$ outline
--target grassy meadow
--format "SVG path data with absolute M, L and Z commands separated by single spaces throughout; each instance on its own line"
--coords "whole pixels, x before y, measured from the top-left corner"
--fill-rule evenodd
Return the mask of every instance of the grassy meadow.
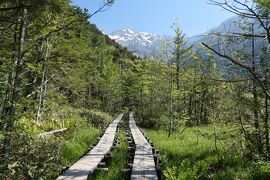
M 77 161 L 89 148 L 91 144 L 93 144 L 97 139 L 100 133 L 100 129 L 92 127 L 84 127 L 78 131 L 74 132 L 74 136 L 66 142 L 61 151 L 61 162 L 63 166 L 66 166 L 71 165 Z
M 147 135 L 160 150 L 162 162 L 161 167 L 164 171 L 165 179 L 175 180 L 178 179 L 270 179 L 270 165 L 257 160 L 256 162 L 248 160 L 248 155 L 244 153 L 246 148 L 242 136 L 237 129 L 238 128 L 228 125 L 210 125 L 206 126 L 188 128 L 178 132 L 174 132 L 170 138 L 168 138 L 167 132 L 160 130 L 159 131 L 144 129 Z

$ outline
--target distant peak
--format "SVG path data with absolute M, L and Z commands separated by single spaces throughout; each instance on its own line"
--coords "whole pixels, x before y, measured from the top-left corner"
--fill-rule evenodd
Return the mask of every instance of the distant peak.
M 131 29 L 127 28 L 128 29 L 122 29 L 123 33 L 124 32 L 134 33 L 135 31 Z

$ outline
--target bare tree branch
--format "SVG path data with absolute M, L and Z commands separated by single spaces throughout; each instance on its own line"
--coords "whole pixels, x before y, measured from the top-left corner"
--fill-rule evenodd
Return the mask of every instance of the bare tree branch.
M 231 57 L 225 54 L 222 54 L 215 50 L 215 49 L 204 43 L 201 44 L 219 56 L 224 58 L 228 60 L 234 64 L 248 71 L 256 81 L 262 89 L 265 94 L 269 99 L 270 97 L 270 96 L 268 92 L 266 87 L 265 86 L 254 71 L 253 71 L 251 67 L 248 66 L 243 64 Z
M 4 8 L 0 8 L 0 12 L 11 11 L 12 10 L 16 10 L 22 8 L 22 6 L 18 6 L 14 7 L 10 7 Z
M 232 34 L 244 37 L 250 37 L 261 38 L 265 38 L 263 39 L 267 38 L 267 35 L 266 34 L 258 35 L 254 34 L 242 33 L 235 33 L 233 32 Z
M 110 2 L 103 2 L 103 4 L 94 12 L 89 15 L 88 18 L 89 19 L 95 15 L 96 14 L 102 12 L 104 12 L 109 9 L 109 8 L 113 1 L 108 1 Z
M 255 11 L 251 6 L 250 8 L 247 4 L 239 2 L 238 0 L 233 0 L 231 1 L 243 7 L 245 7 L 245 9 L 242 8 L 234 5 L 230 5 L 227 0 L 223 0 L 223 2 L 218 1 L 214 0 L 208 0 L 211 2 L 210 4 L 219 6 L 224 9 L 234 14 L 244 17 L 255 19 L 257 19 L 257 18 L 252 11 L 249 10 L 252 9 L 255 13 Z M 257 16 L 261 19 L 269 19 L 269 17 L 268 16 L 264 16 L 257 14 Z
M 219 79 L 207 78 L 207 80 L 220 82 L 227 83 L 231 83 L 244 82 L 248 81 L 251 79 L 246 79 L 232 80 Z
M 52 74 L 49 78 L 38 87 L 39 89 L 42 85 L 43 86 L 48 83 L 51 79 L 54 79 L 52 78 L 56 75 Z M 35 94 L 35 92 L 36 94 L 38 90 L 36 90 L 26 96 L 26 98 L 28 98 Z

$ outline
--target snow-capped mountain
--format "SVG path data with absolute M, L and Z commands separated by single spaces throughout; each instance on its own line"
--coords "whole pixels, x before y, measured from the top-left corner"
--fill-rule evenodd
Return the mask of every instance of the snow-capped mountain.
M 137 32 L 133 30 L 129 29 L 124 29 L 120 30 L 114 32 L 109 35 L 110 38 L 115 40 L 116 42 L 132 51 L 137 55 L 141 57 L 152 57 L 162 59 L 166 59 L 164 54 L 162 50 L 165 48 L 161 45 L 166 42 L 173 43 L 173 37 L 160 35 L 159 34 L 143 32 Z M 192 37 L 187 37 L 187 46 L 193 45 L 194 50 L 202 54 L 206 54 L 204 50 L 201 49 L 200 44 L 203 42 L 211 44 L 218 44 L 223 38 L 214 34 L 220 33 L 220 34 L 237 32 L 242 33 L 247 32 L 242 28 L 247 26 L 247 20 L 243 19 L 240 17 L 235 16 L 223 22 L 218 26 L 211 29 L 203 34 Z M 255 33 L 259 34 L 263 30 L 259 27 L 259 23 L 253 20 L 249 20 L 249 27 L 251 23 L 255 23 L 254 24 Z M 238 47 L 244 47 L 246 43 L 242 42 L 241 46 L 237 43 L 230 44 L 236 49 Z M 229 52 L 229 48 L 225 48 L 227 53 Z
M 110 38 L 115 40 L 116 42 L 132 51 L 137 55 L 141 57 L 148 57 L 163 58 L 162 49 L 162 43 L 167 42 L 171 42 L 173 41 L 173 37 L 168 36 L 164 36 L 153 33 L 141 32 L 137 32 L 133 30 L 129 29 L 122 29 L 124 30 L 119 30 L 114 32 L 109 35 Z

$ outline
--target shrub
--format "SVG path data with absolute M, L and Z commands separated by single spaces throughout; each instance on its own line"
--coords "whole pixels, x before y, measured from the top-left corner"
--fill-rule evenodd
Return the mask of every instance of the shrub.
M 50 137 L 42 138 L 34 138 L 26 134 L 12 133 L 12 139 L 16 139 L 16 141 L 12 141 L 11 147 L 11 151 L 12 157 L 9 161 L 8 165 L 1 164 L 0 171 L 3 173 L 0 173 L 0 179 L 40 179 L 44 178 L 51 179 L 55 177 L 58 173 L 61 168 L 59 151 L 63 145 L 62 141 L 63 142 L 61 138 Z

